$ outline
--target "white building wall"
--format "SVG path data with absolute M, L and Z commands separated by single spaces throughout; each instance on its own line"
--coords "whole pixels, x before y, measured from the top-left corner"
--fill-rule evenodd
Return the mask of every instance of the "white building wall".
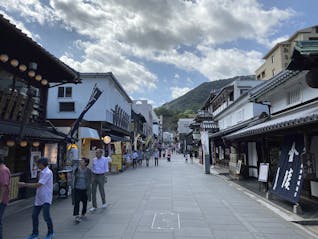
M 290 107 L 303 103 L 316 98 L 318 97 L 318 89 L 310 88 L 306 83 L 304 79 L 304 74 L 303 74 L 299 77 L 297 77 L 288 81 L 283 87 L 278 87 L 278 89 L 273 91 L 267 96 L 262 97 L 262 99 L 271 101 L 271 113 L 274 114 L 280 111 L 285 110 Z M 299 97 L 295 98 L 300 100 L 296 100 L 291 103 L 289 102 L 289 98 L 291 93 L 293 93 L 297 95 L 299 92 Z
M 225 113 L 216 118 L 217 122 L 218 120 L 218 125 L 221 131 L 222 130 L 231 127 L 247 120 L 251 119 L 256 116 L 263 112 L 268 112 L 268 110 L 267 106 L 253 103 L 247 101 L 247 96 L 245 100 L 243 103 L 239 104 L 228 112 Z
M 106 110 L 110 111 L 115 108 L 115 104 L 119 106 L 131 117 L 131 105 L 125 97 L 120 93 L 115 84 L 109 77 L 97 78 L 88 78 L 82 77 L 82 83 L 77 85 L 71 84 L 66 84 L 60 87 L 72 87 L 72 97 L 68 98 L 58 98 L 58 87 L 50 88 L 48 98 L 47 119 L 76 119 L 82 111 L 88 102 L 93 88 L 96 83 L 98 88 L 103 91 L 102 95 L 87 113 L 84 117 L 85 120 L 90 121 L 106 121 Z M 59 112 L 59 102 L 75 102 L 75 112 Z

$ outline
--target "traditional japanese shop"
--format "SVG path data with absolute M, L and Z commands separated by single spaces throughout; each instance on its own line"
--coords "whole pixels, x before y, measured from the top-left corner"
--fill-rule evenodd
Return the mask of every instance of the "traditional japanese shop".
M 31 181 L 36 180 L 37 174 L 37 170 L 35 162 L 39 157 L 44 156 L 49 157 L 51 166 L 56 169 L 59 157 L 61 157 L 60 152 L 61 147 L 64 143 L 64 136 L 55 131 L 49 127 L 46 121 L 46 113 L 48 89 L 58 84 L 69 83 L 80 83 L 77 73 L 48 52 L 12 24 L 0 14 L 0 32 L 1 36 L 0 47 L 0 153 L 4 156 L 6 164 L 12 172 L 11 199 L 15 199 L 27 197 L 34 194 L 32 190 L 18 191 L 17 184 L 18 180 Z

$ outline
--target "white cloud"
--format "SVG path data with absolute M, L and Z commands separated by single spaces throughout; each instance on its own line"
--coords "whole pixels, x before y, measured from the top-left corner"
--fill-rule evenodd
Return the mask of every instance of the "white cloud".
M 171 92 L 171 96 L 174 100 L 175 99 L 185 94 L 191 90 L 191 88 L 187 87 L 181 88 L 183 87 L 170 87 Z
M 29 22 L 37 22 L 41 24 L 55 24 L 63 27 L 69 31 L 74 31 L 90 39 L 85 41 L 78 39 L 74 44 L 85 53 L 80 59 L 71 58 L 72 54 L 65 54 L 61 59 L 80 71 L 96 71 L 100 72 L 111 71 L 117 76 L 128 92 L 142 91 L 146 88 L 155 88 L 158 81 L 156 76 L 144 65 L 134 59 L 139 58 L 157 62 L 171 64 L 181 69 L 200 72 L 211 80 L 245 74 L 251 74 L 261 63 L 262 54 L 253 50 L 245 51 L 234 48 L 230 49 L 217 48 L 219 44 L 236 41 L 240 39 L 247 39 L 255 41 L 266 46 L 273 45 L 272 38 L 281 25 L 295 14 L 294 10 L 273 8 L 265 9 L 262 4 L 255 0 L 243 0 L 239 1 L 227 0 L 202 0 L 194 1 L 172 0 L 163 1 L 151 0 L 105 0 L 85 1 L 63 0 L 50 0 L 48 5 L 36 0 L 18 0 L 12 1 L 0 0 L 0 8 L 8 12 L 17 12 Z M 196 49 L 197 55 L 190 51 L 178 51 L 183 46 L 189 46 Z M 178 73 L 174 78 L 178 79 Z
M 174 76 L 175 79 L 179 79 L 180 78 L 179 74 L 176 73 Z

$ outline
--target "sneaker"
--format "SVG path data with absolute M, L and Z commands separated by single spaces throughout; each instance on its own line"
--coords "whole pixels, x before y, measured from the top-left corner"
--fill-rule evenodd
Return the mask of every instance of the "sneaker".
M 81 223 L 81 219 L 80 216 L 76 216 L 75 218 L 75 222 L 79 223 L 80 221 Z
M 91 212 L 93 212 L 97 210 L 95 209 L 97 208 L 93 207 L 92 208 L 88 210 Z
M 103 208 L 107 208 L 108 205 L 106 203 L 101 206 Z
M 84 220 L 88 219 L 87 218 L 86 215 L 81 215 L 81 217 L 80 218 Z
M 43 239 L 52 239 L 54 237 L 54 233 L 51 233 L 47 234 L 47 236 Z
M 28 237 L 26 238 L 28 239 L 39 239 L 39 234 L 32 234 Z

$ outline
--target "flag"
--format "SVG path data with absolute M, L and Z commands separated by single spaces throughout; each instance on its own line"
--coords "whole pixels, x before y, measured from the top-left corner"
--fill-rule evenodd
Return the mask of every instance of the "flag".
M 80 123 L 82 120 L 84 116 L 88 111 L 95 103 L 98 99 L 102 93 L 102 91 L 98 88 L 97 87 L 95 83 L 95 85 L 93 89 L 93 91 L 88 103 L 85 108 L 84 108 L 82 112 L 74 123 L 69 133 L 68 134 L 67 139 L 72 140 L 73 138 L 74 133 L 78 130 Z

